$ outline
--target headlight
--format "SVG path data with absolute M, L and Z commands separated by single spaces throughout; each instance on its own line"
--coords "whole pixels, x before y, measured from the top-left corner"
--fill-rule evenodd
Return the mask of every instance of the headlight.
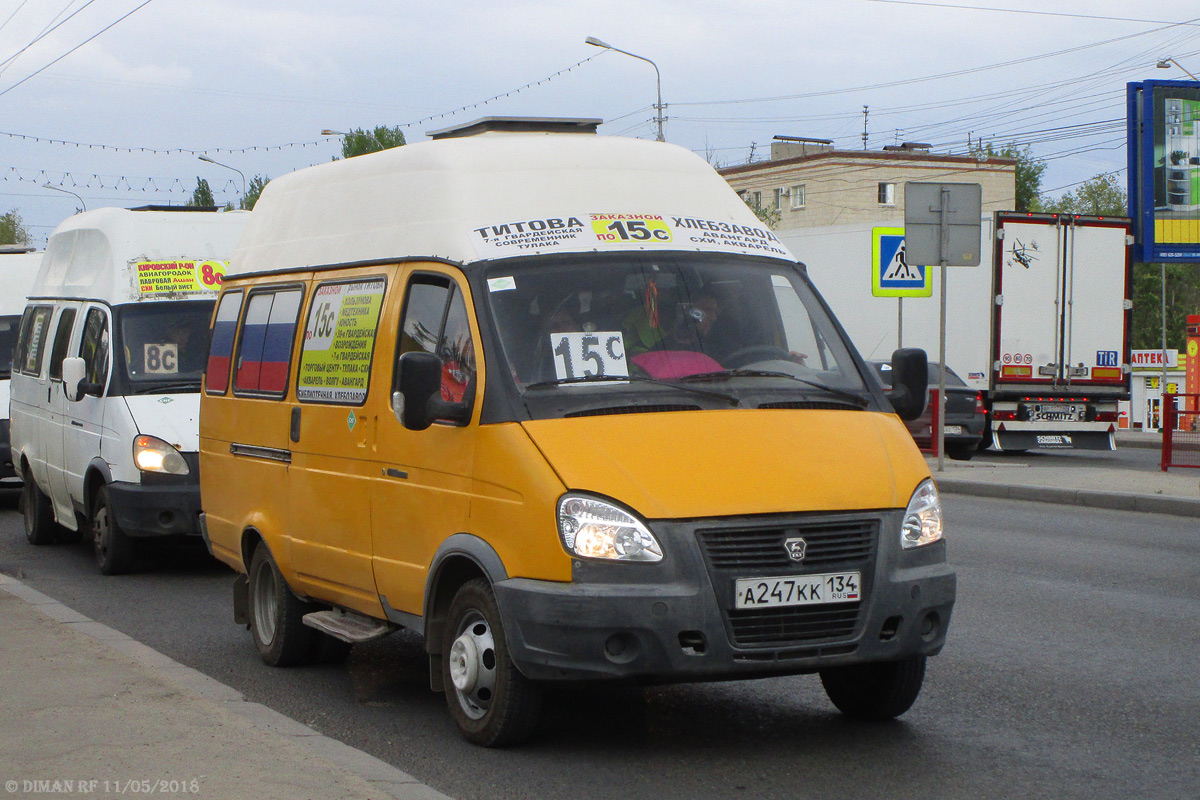
M 926 479 L 915 490 L 906 509 L 901 531 L 902 535 L 901 539 L 902 547 L 906 549 L 918 547 L 933 543 L 943 539 L 943 525 L 940 499 L 934 482 L 930 479 Z
M 643 523 L 624 510 L 608 502 L 582 495 L 566 494 L 559 500 L 557 519 L 560 536 L 568 552 L 581 557 L 646 562 L 656 562 L 662 560 L 662 553 L 658 543 Z
M 134 462 L 138 469 L 145 472 L 152 472 L 185 475 L 189 473 L 189 468 L 179 451 L 171 445 L 155 437 L 146 435 L 139 435 L 134 439 L 133 448 Z

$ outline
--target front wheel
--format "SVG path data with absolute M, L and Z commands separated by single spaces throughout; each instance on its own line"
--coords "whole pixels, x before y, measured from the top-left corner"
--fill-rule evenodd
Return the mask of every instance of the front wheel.
M 888 720 L 904 714 L 914 703 L 922 687 L 926 662 L 926 656 L 915 656 L 897 661 L 861 664 L 821 670 L 819 674 L 828 697 L 843 714 L 853 718 L 867 720 Z
M 101 487 L 97 493 L 94 503 L 91 526 L 94 552 L 97 564 L 103 575 L 116 575 L 128 572 L 132 566 L 134 558 L 134 543 L 121 529 L 112 511 L 107 487 Z
M 21 503 L 23 512 L 25 533 L 29 543 L 36 546 L 51 544 L 55 539 L 55 527 L 50 499 L 38 487 L 30 471 L 24 469 Z
M 483 579 L 475 579 L 463 585 L 451 602 L 442 649 L 443 683 L 450 712 L 462 735 L 470 742 L 489 747 L 519 743 L 531 735 L 539 720 L 542 701 L 542 688 L 521 674 L 510 658 L 500 615 L 493 592 Z

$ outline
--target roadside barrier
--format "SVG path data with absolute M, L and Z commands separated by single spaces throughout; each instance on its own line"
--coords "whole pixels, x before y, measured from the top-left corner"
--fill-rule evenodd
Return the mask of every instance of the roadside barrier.
M 1162 404 L 1164 412 L 1163 425 L 1161 470 L 1165 472 L 1171 467 L 1200 468 L 1200 394 L 1183 394 L 1165 393 L 1163 397 Z M 1180 398 L 1182 402 L 1177 402 L 1176 398 Z

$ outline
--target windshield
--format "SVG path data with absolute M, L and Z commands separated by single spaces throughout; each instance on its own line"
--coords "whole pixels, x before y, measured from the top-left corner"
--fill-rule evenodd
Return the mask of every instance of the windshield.
M 120 341 L 124 364 L 124 374 L 133 393 L 198 390 L 207 357 L 208 332 L 214 301 L 165 301 L 125 306 L 121 308 L 119 319 Z
M 744 407 L 819 399 L 863 408 L 867 403 L 865 386 L 843 342 L 806 282 L 791 265 L 777 261 L 736 256 L 671 253 L 634 253 L 617 255 L 505 262 L 490 267 L 487 284 L 489 303 L 511 375 L 528 404 L 545 392 L 595 396 L 616 391 L 651 395 L 669 391 L 692 402 Z
M 17 316 L 0 316 L 0 377 L 9 377 L 11 372 L 13 353 L 19 330 L 21 318 L 18 314 Z

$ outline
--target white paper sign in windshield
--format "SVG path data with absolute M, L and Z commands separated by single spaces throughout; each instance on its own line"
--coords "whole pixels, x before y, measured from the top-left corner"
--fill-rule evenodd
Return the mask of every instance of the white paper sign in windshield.
M 567 332 L 551 333 L 550 338 L 557 380 L 565 380 L 595 377 L 625 378 L 629 375 L 622 334 L 619 330 L 607 332 Z
M 633 213 L 581 213 L 524 220 L 498 220 L 472 228 L 469 235 L 480 258 L 487 259 L 558 252 L 586 252 L 598 250 L 636 250 L 657 249 L 726 252 L 794 259 L 772 231 L 762 225 L 743 224 L 689 216 Z

